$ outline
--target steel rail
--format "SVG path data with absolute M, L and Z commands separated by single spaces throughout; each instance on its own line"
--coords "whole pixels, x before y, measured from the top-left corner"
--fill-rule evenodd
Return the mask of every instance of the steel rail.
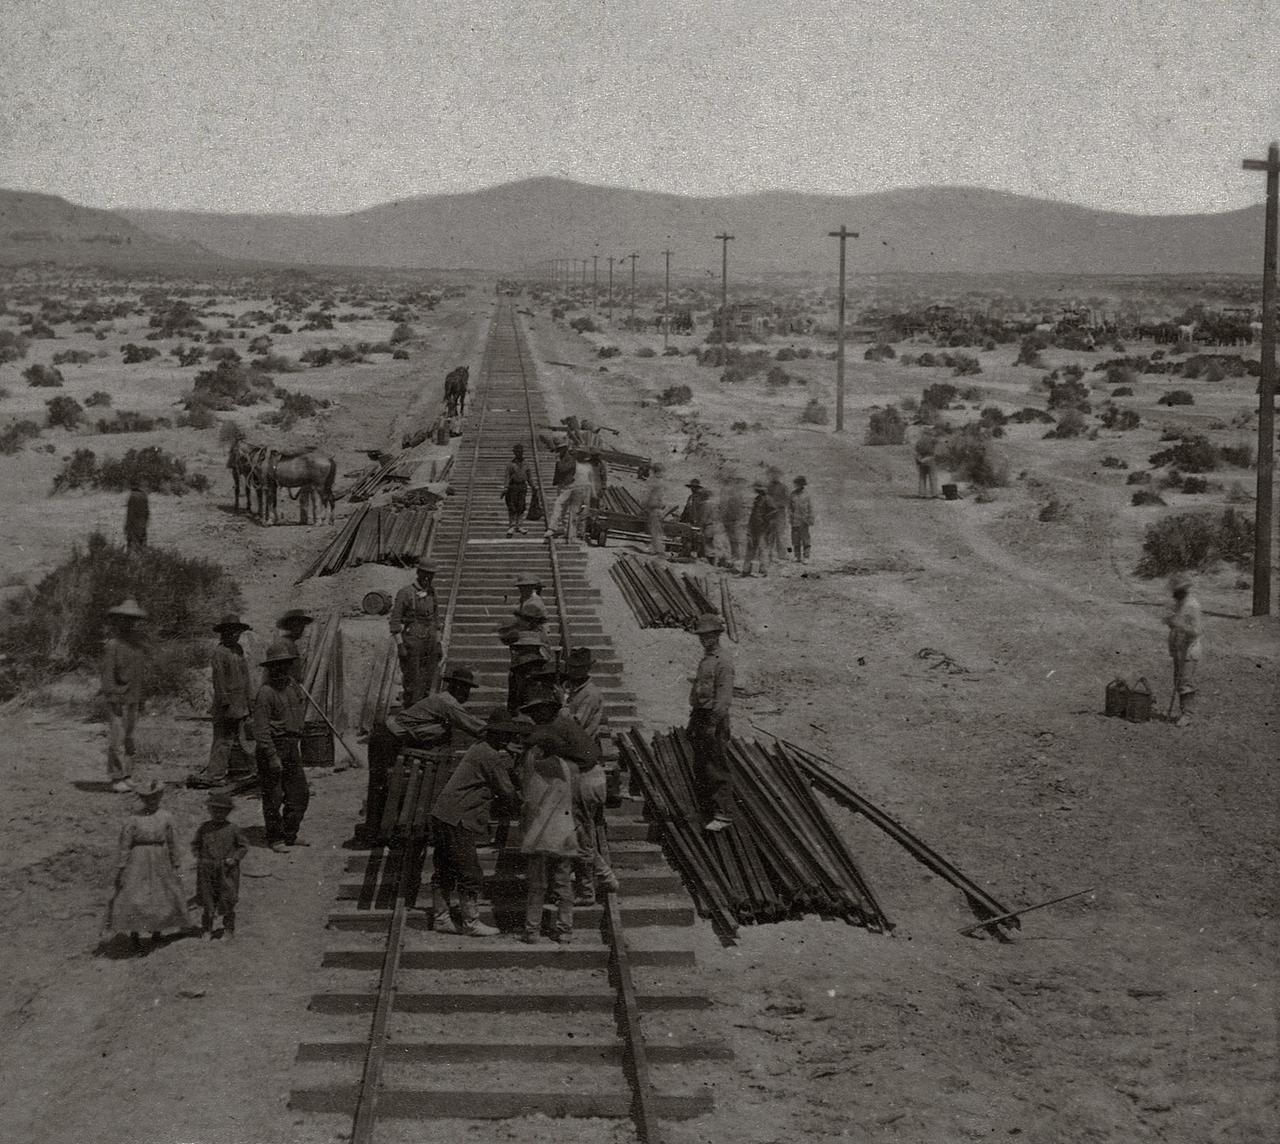
M 357 1088 L 356 1105 L 350 1144 L 372 1144 L 387 1046 L 387 1031 L 396 993 L 400 959 L 404 944 L 408 906 L 407 888 L 414 882 L 411 873 L 417 863 L 404 861 L 397 873 L 392 916 L 389 923 L 386 948 L 381 966 L 375 1004 L 360 1082 Z M 435 670 L 439 671 L 444 664 L 451 635 L 469 532 L 471 511 L 476 488 L 481 439 L 488 406 L 488 388 L 486 384 L 477 425 L 472 457 L 472 477 L 468 482 L 455 561 L 441 637 L 442 654 Z

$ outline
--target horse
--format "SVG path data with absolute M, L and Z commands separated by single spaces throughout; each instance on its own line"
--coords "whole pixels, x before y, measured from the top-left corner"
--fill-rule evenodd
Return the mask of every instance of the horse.
M 445 378 L 444 389 L 447 417 L 464 416 L 469 377 L 469 366 L 464 365 L 456 368 L 448 373 Z
M 245 511 L 252 511 L 251 496 L 256 492 L 258 500 L 258 515 L 262 517 L 264 510 L 264 491 L 258 469 L 266 451 L 264 447 L 252 445 L 242 437 L 238 437 L 231 444 L 226 464 L 233 478 L 233 510 L 238 512 L 242 479 L 244 483 Z
M 338 465 L 331 456 L 311 450 L 289 457 L 269 448 L 257 467 L 263 490 L 262 523 L 279 524 L 277 495 L 279 488 L 298 490 L 287 495 L 299 502 L 300 523 L 307 524 L 308 504 L 312 505 L 311 524 L 320 524 L 320 513 L 327 510 L 327 523 L 334 524 L 336 498 L 333 491 Z

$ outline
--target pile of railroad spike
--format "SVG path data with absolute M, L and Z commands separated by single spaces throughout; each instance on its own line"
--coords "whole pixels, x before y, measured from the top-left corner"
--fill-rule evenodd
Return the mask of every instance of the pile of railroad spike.
M 434 527 L 435 509 L 409 507 L 402 509 L 364 504 L 348 517 L 339 533 L 302 574 L 296 583 L 313 576 L 331 575 L 344 568 L 357 566 L 364 563 L 382 563 L 406 567 L 417 561 L 425 551 Z
M 614 562 L 609 571 L 642 628 L 667 627 L 691 630 L 700 614 L 709 613 L 719 614 L 725 624 L 727 637 L 736 642 L 738 638 L 738 625 L 728 581 L 722 575 L 714 585 L 711 577 L 682 572 L 677 575 L 665 562 L 624 555 Z
M 885 933 L 892 928 L 859 867 L 811 791 L 809 780 L 785 752 L 743 739 L 732 739 L 728 747 L 739 811 L 735 827 L 715 834 L 702 829 L 706 815 L 697 796 L 692 745 L 682 729 L 655 736 L 648 745 L 636 729 L 617 737 L 622 761 L 642 791 L 650 813 L 661 823 L 666 844 L 698 904 L 722 936 L 732 937 L 740 924 L 774 922 L 813 912 Z
M 306 667 L 302 683 L 324 714 L 339 732 L 345 730 L 347 721 L 345 704 L 344 653 L 339 611 L 330 609 L 313 629 L 306 655 Z M 318 719 L 315 708 L 308 704 L 306 710 L 306 721 Z

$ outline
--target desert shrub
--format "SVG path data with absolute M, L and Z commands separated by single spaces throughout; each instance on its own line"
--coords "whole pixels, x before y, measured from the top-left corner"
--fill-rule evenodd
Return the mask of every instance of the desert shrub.
M 993 430 L 997 428 L 1001 429 L 1008 423 L 1009 418 L 998 406 L 989 405 L 981 409 L 979 416 L 979 422 L 983 427 Z
M 948 383 L 934 383 L 924 388 L 920 401 L 921 406 L 942 410 L 947 408 L 959 395 L 958 388 Z
M 1181 491 L 1186 494 L 1202 494 L 1208 491 L 1209 484 L 1206 478 L 1202 477 L 1188 475 L 1181 478 Z
M 1047 403 L 1050 410 L 1076 410 L 1083 414 L 1089 413 L 1091 408 L 1088 398 L 1090 393 L 1089 387 L 1078 377 L 1066 377 L 1049 381 Z
M 593 320 L 587 315 L 582 315 L 569 322 L 569 327 L 580 334 L 599 332 L 599 328 Z
M 1135 409 L 1122 409 L 1109 402 L 1103 406 L 1098 415 L 1103 427 L 1118 431 L 1128 431 L 1138 428 L 1140 424 L 1140 416 Z
M 309 311 L 304 315 L 307 319 L 306 323 L 299 328 L 303 331 L 334 330 L 334 319 L 332 314 L 319 310 Z
M 1253 498 L 1240 481 L 1236 480 L 1231 482 L 1226 491 L 1225 498 L 1228 504 L 1243 504 L 1250 503 Z
M 830 420 L 830 411 L 828 406 L 816 398 L 811 398 L 801 412 L 800 419 L 801 423 L 820 425 L 827 425 Z
M 954 376 L 970 376 L 982 373 L 981 365 L 977 358 L 971 355 L 958 353 L 950 356 L 950 363 Z
M 17 453 L 27 441 L 37 438 L 41 432 L 41 428 L 36 422 L 24 419 L 7 425 L 0 432 L 0 454 L 9 455 Z
M 1079 409 L 1072 407 L 1061 411 L 1055 427 L 1044 434 L 1044 439 L 1069 439 L 1081 436 L 1086 431 L 1086 421 L 1085 416 Z
M 122 348 L 122 359 L 124 364 L 135 364 L 147 362 L 160 356 L 160 351 L 153 346 L 142 347 L 132 343 L 126 343 Z
M 636 358 L 653 358 L 657 356 L 657 352 L 653 347 L 645 346 L 640 346 L 635 352 Z
M 779 349 L 774 356 L 774 360 L 780 362 L 809 359 L 813 354 L 810 347 L 802 347 L 786 346 Z M 886 347 L 890 351 L 887 357 L 893 357 L 892 347 Z
M 1130 473 L 1126 479 L 1126 485 L 1150 484 L 1154 476 L 1150 471 L 1138 470 Z
M 251 354 L 266 354 L 271 350 L 273 343 L 269 335 L 256 335 L 249 343 L 248 349 Z
M 276 395 L 282 400 L 280 410 L 274 416 L 261 418 L 264 424 L 273 424 L 285 429 L 291 428 L 298 420 L 311 417 L 330 406 L 328 399 L 319 399 L 298 391 L 278 390 Z
M 112 403 L 112 398 L 110 394 L 104 391 L 95 391 L 85 399 L 85 406 L 91 408 L 103 408 L 110 407 Z
M 149 695 L 187 695 L 192 691 L 190 673 L 207 665 L 209 644 L 206 633 L 215 617 L 241 607 L 239 587 L 220 565 L 154 546 L 130 552 L 94 533 L 83 548 L 76 545 L 67 560 L 16 601 L 0 632 L 0 651 L 4 651 L 9 669 L 0 683 L 0 698 L 9 698 L 63 670 L 92 666 L 103 652 L 105 611 L 127 597 L 136 598 L 149 615 L 143 630 L 148 640 L 149 671 L 143 689 Z
M 865 439 L 865 444 L 875 446 L 904 444 L 907 425 L 902 415 L 896 407 L 891 406 L 886 408 L 873 411 L 870 416 Z
M 1217 453 L 1220 463 L 1224 465 L 1248 469 L 1253 468 L 1255 461 L 1254 447 L 1247 442 L 1234 446 L 1217 446 Z
M 237 362 L 219 362 L 215 369 L 200 371 L 195 378 L 191 395 L 187 399 L 188 409 L 194 404 L 202 404 L 214 410 L 227 410 L 239 405 L 250 405 L 263 398 L 271 390 L 271 382 L 262 372 L 249 369 Z
M 1129 465 L 1126 461 L 1112 455 L 1108 455 L 1103 457 L 1100 463 L 1101 467 L 1105 468 L 1124 469 L 1128 469 Z
M 1071 513 L 1069 504 L 1061 500 L 1055 492 L 1046 504 L 1041 507 L 1037 514 L 1037 519 L 1041 522 L 1052 522 L 1069 518 Z
M 29 349 L 29 339 L 9 329 L 0 329 L 0 364 L 16 361 L 26 357 Z
M 919 403 L 916 398 L 908 395 L 900 399 L 898 403 L 901 410 L 907 414 L 913 414 L 919 409 Z
M 64 379 L 60 370 L 55 367 L 37 363 L 32 365 L 22 372 L 22 376 L 31 387 L 61 387 L 64 383 Z
M 1173 390 L 1159 397 L 1157 404 L 1167 406 L 1188 406 L 1194 404 L 1194 395 L 1185 390 Z
M 731 424 L 731 431 L 741 434 L 752 431 L 759 431 L 764 429 L 763 424 L 759 421 L 751 423 L 744 421 L 737 421 Z
M 692 399 L 692 392 L 690 387 L 686 385 L 672 385 L 663 390 L 658 399 L 659 403 L 664 406 L 684 405 L 690 403 Z
M 1193 512 L 1168 516 L 1147 527 L 1143 542 L 1143 554 L 1134 570 L 1138 575 L 1149 578 L 1167 575 L 1177 571 L 1205 569 L 1220 561 L 1244 567 L 1251 562 L 1253 551 L 1253 522 L 1236 508 L 1228 508 L 1220 514 Z
M 39 320 L 35 320 L 28 325 L 27 330 L 29 337 L 35 340 L 48 340 L 55 339 L 57 335 L 53 328 L 47 323 Z
M 1171 466 L 1186 472 L 1201 473 L 1215 470 L 1219 463 L 1219 452 L 1203 435 L 1188 435 L 1179 437 L 1171 447 L 1151 454 L 1148 462 L 1154 467 Z
M 392 355 L 393 360 L 409 360 L 411 356 L 409 351 L 402 347 L 400 347 L 395 349 Z
M 297 372 L 299 368 L 292 360 L 281 354 L 265 353 L 250 362 L 250 368 L 256 371 L 264 373 Z
M 1157 493 L 1147 489 L 1140 489 L 1133 493 L 1131 499 L 1131 504 L 1136 507 L 1153 506 L 1164 506 L 1168 503 Z
M 1136 378 L 1133 370 L 1127 366 L 1111 363 L 1106 365 L 1105 374 L 1105 383 L 1109 386 L 1132 386 Z
M 393 329 L 388 340 L 393 345 L 397 345 L 408 342 L 417 336 L 412 326 L 405 322 L 400 322 Z
M 97 456 L 91 449 L 78 449 L 69 457 L 64 459 L 62 468 L 54 477 L 51 492 L 56 493 L 71 489 L 94 486 L 97 473 Z
M 48 428 L 64 427 L 73 431 L 81 422 L 84 416 L 84 407 L 72 397 L 60 395 L 46 401 L 46 424 Z
M 775 388 L 788 386 L 792 384 L 795 377 L 780 367 L 775 365 L 769 369 L 766 375 L 766 381 L 769 386 Z
M 1003 487 L 1009 483 L 1009 464 L 995 452 L 988 434 L 977 424 L 969 424 L 944 438 L 937 453 L 940 463 L 958 478 L 979 487 Z
M 243 428 L 235 421 L 228 419 L 222 421 L 219 426 L 218 437 L 219 443 L 228 447 L 234 443 L 243 439 L 245 435 Z
M 66 350 L 54 354 L 51 359 L 53 365 L 70 364 L 78 365 L 85 364 L 93 360 L 94 355 L 84 350 Z
M 270 333 L 275 334 L 284 335 L 291 334 L 293 331 L 291 327 L 284 323 L 275 323 L 270 328 Z
M 234 348 L 227 346 L 218 346 L 208 351 L 208 360 L 216 362 L 225 362 L 238 363 L 242 360 L 240 355 Z
M 675 346 L 669 346 L 664 349 L 662 356 L 680 356 L 681 352 L 679 348 Z
M 97 423 L 97 432 L 104 434 L 136 432 L 148 432 L 168 425 L 166 419 L 158 419 L 132 411 L 117 410 L 111 418 L 100 419 Z
M 917 364 L 917 358 L 915 355 L 904 353 L 898 357 L 898 363 L 903 366 L 912 366 Z
M 922 367 L 937 367 L 940 363 L 938 356 L 929 351 L 925 351 L 915 359 L 915 364 Z
M 177 426 L 201 430 L 212 428 L 219 421 L 214 412 L 207 406 L 196 404 L 186 411 L 179 414 L 175 422 Z
M 1134 392 L 1131 386 L 1121 386 L 1112 390 L 1111 397 L 1132 397 Z
M 621 352 L 619 347 L 611 345 L 602 346 L 597 349 L 597 357 L 603 359 L 607 359 L 620 356 Z
M 181 367 L 192 366 L 202 361 L 205 355 L 204 347 L 194 345 L 189 347 L 178 345 L 173 351 Z
M 1050 346 L 1050 339 L 1046 333 L 1034 333 L 1024 337 L 1021 342 L 1018 355 L 1015 360 L 1014 365 L 1026 365 L 1036 368 L 1043 368 L 1042 351 Z
M 892 345 L 885 343 L 878 343 L 868 348 L 864 353 L 864 360 L 871 362 L 886 360 L 891 360 L 896 357 L 896 353 Z
M 335 351 L 328 347 L 316 347 L 304 351 L 300 356 L 299 361 L 317 368 L 330 365 L 336 358 Z
M 129 449 L 121 459 L 105 458 L 99 464 L 95 484 L 103 490 L 121 492 L 136 486 L 148 492 L 181 495 L 189 491 L 206 491 L 210 481 L 202 474 L 188 474 L 185 462 L 154 445 L 139 449 Z

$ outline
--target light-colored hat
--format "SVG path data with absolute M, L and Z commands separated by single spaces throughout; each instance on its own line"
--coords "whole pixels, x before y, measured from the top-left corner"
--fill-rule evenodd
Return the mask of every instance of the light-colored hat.
M 703 634 L 722 633 L 725 629 L 724 623 L 720 616 L 714 613 L 703 613 L 698 618 L 693 629 L 694 634 L 702 635 Z
M 278 640 L 271 643 L 267 648 L 264 659 L 260 662 L 260 666 L 267 666 L 274 663 L 292 662 L 298 658 L 290 643 L 284 640 Z
M 145 619 L 148 615 L 140 606 L 134 598 L 130 597 L 120 604 L 108 610 L 107 615 L 124 618 Z
M 250 625 L 243 622 L 237 614 L 228 613 L 212 626 L 214 631 L 221 631 L 232 628 L 242 631 L 252 630 Z
M 134 793 L 141 798 L 147 799 L 161 796 L 165 791 L 166 788 L 163 782 L 155 778 L 152 778 L 134 787 Z
M 543 582 L 541 577 L 528 572 L 522 572 L 517 575 L 514 582 L 517 587 L 528 586 L 541 586 Z

